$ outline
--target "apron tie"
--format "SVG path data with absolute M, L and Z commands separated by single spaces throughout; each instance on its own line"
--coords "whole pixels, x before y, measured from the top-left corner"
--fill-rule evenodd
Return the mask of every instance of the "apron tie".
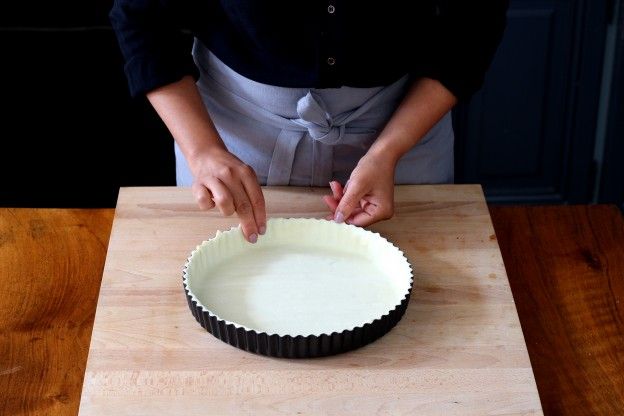
M 313 139 L 327 145 L 338 145 L 343 138 L 345 133 L 345 127 L 344 123 L 337 124 L 329 113 L 323 100 L 318 94 L 312 91 L 308 91 L 308 93 L 297 102 L 297 111 L 299 118 L 292 121 L 305 128 Z

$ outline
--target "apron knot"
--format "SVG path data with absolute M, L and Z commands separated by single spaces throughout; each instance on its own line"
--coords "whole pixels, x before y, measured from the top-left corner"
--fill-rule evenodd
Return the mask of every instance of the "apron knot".
M 305 95 L 297 101 L 297 113 L 300 118 L 291 121 L 305 128 L 313 139 L 327 145 L 335 145 L 340 143 L 344 136 L 345 132 L 345 123 L 337 123 L 333 118 L 327 109 L 327 107 L 322 98 L 314 92 L 310 91 Z

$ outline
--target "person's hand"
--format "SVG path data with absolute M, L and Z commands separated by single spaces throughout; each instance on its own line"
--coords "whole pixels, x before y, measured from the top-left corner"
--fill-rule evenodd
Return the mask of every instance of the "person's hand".
M 333 214 L 327 218 L 338 222 L 343 222 L 364 227 L 379 221 L 391 218 L 394 213 L 394 175 L 396 164 L 391 159 L 368 154 L 361 158 L 344 188 L 337 181 L 330 182 L 332 196 L 327 195 L 323 198 Z
M 240 220 L 242 231 L 248 242 L 255 243 L 260 235 L 264 234 L 266 230 L 266 215 L 264 198 L 255 173 L 252 168 L 244 163 L 224 148 L 215 147 L 188 161 L 195 179 L 192 188 L 192 192 L 200 208 L 204 210 L 209 210 L 216 206 L 224 216 L 230 216 L 236 212 Z

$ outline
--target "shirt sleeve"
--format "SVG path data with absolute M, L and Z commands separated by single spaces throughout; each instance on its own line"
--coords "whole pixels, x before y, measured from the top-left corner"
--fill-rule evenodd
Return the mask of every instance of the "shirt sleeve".
M 184 33 L 183 29 L 191 29 L 192 23 L 189 18 L 192 12 L 191 0 L 115 0 L 109 16 L 125 62 L 124 70 L 127 77 L 131 96 L 136 97 L 156 88 L 179 80 L 189 74 L 197 79 L 199 75 L 192 57 L 192 38 Z
M 430 29 L 432 35 L 426 49 L 423 75 L 438 80 L 460 100 L 468 98 L 478 90 L 483 83 L 485 74 L 490 65 L 502 37 L 506 24 L 506 16 L 509 0 L 468 1 L 464 0 L 438 0 L 432 25 Z

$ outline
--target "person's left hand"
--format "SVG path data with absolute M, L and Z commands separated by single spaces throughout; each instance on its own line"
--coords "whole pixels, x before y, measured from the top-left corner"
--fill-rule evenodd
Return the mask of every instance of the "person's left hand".
M 332 212 L 328 219 L 364 227 L 379 221 L 391 218 L 394 213 L 394 176 L 396 163 L 387 158 L 366 154 L 358 163 L 344 188 L 337 181 L 330 182 L 333 195 L 323 196 L 324 200 Z

